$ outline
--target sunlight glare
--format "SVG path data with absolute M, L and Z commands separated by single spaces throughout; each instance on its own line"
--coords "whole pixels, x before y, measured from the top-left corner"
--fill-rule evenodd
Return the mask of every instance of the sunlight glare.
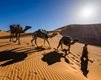
M 97 10 L 95 6 L 92 6 L 88 5 L 90 6 L 85 6 L 81 7 L 80 11 L 78 13 L 78 17 L 82 19 L 93 19 L 97 14 Z

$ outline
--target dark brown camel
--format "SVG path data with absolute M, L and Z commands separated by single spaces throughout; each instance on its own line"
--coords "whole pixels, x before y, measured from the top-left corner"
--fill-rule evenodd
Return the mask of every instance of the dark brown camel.
M 20 44 L 20 34 L 25 32 L 26 31 L 32 27 L 30 26 L 25 26 L 24 30 L 20 25 L 16 25 L 14 24 L 9 26 L 10 28 L 10 41 L 15 42 L 18 40 L 18 44 Z M 15 36 L 16 40 L 15 41 L 13 40 Z
M 66 51 L 69 51 L 70 54 L 70 49 L 71 45 L 72 45 L 79 40 L 74 40 L 69 36 L 63 36 L 60 40 L 58 46 L 57 47 L 57 51 L 60 46 L 61 46 L 62 51 L 63 49 L 63 44 L 69 47 L 68 48 Z
M 57 33 L 54 33 L 50 35 L 49 36 L 48 31 L 40 29 L 36 31 L 32 34 L 32 36 L 33 40 L 32 38 L 31 42 L 33 46 L 33 42 L 35 39 L 35 44 L 38 48 L 37 42 L 36 42 L 38 37 L 42 39 L 44 39 L 44 45 L 45 47 L 45 42 L 46 40 L 49 46 L 49 48 L 51 48 L 50 44 L 48 40 L 48 38 L 51 38 L 57 35 Z

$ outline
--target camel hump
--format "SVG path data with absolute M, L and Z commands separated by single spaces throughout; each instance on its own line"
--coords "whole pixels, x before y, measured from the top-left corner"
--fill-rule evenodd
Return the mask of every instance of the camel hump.
M 67 40 L 65 41 L 70 42 L 72 41 L 72 38 L 69 36 L 63 36 L 63 40 Z
M 73 39 L 69 36 L 63 36 L 60 41 L 64 43 L 65 45 L 71 42 L 72 40 Z
M 8 26 L 10 27 L 10 30 L 14 29 L 14 26 L 12 25 Z
M 47 31 L 42 29 L 38 29 L 38 33 L 39 32 L 46 34 L 49 33 Z
M 10 31 L 13 31 L 22 30 L 22 27 L 18 24 L 13 24 L 8 27 L 10 27 Z
M 18 24 L 13 24 L 9 26 L 11 29 L 16 27 L 20 27 L 20 25 Z

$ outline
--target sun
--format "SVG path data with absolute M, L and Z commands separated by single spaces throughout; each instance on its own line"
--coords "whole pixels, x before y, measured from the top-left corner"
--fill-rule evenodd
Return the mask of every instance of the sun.
M 94 19 L 95 16 L 96 18 L 97 12 L 96 6 L 92 5 L 94 6 L 88 5 L 88 6 L 84 6 L 79 9 L 78 14 L 78 18 L 83 19 L 84 19 L 88 20 L 89 18 L 89 20 Z
M 81 12 L 81 16 L 85 18 L 89 18 L 93 16 L 95 14 L 93 14 L 95 10 L 94 9 L 89 7 L 86 7 L 82 9 Z

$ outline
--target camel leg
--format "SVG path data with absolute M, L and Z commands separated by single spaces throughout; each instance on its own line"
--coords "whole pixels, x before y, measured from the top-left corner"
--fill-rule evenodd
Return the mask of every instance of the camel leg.
M 61 48 L 63 51 L 63 44 L 61 44 Z
M 70 45 L 69 47 L 69 54 L 70 52 Z
M 9 40 L 11 43 L 12 35 L 13 34 L 10 34 L 10 40 Z
M 65 51 L 69 51 L 67 52 L 70 53 L 70 49 L 71 45 L 67 45 L 68 47 L 69 48 Z
M 10 34 L 10 40 L 8 41 L 13 42 L 13 40 L 14 34 Z
M 19 46 L 21 44 L 20 41 L 20 34 L 19 32 L 18 41 Z
M 17 42 L 18 40 L 18 45 L 20 45 L 20 32 L 19 34 L 15 34 L 15 36 L 16 40 L 13 42 Z
M 14 34 L 12 34 L 12 42 L 14 42 Z
M 72 45 L 67 45 L 68 47 L 69 48 L 65 50 L 65 55 L 64 56 L 68 55 L 69 52 L 70 54 L 70 46 Z M 68 54 L 67 52 L 68 50 Z
M 13 42 L 17 42 L 18 38 L 18 34 L 15 34 L 15 36 L 16 40 Z
M 57 51 L 60 46 L 61 46 L 62 51 L 63 49 L 63 45 L 61 39 L 57 47 Z
M 49 48 L 51 48 L 50 44 L 47 38 L 46 40 L 49 46 Z
M 57 47 L 57 51 L 58 49 L 59 48 L 61 44 L 59 43 Z
M 16 42 L 18 39 L 18 45 L 20 45 L 20 33 L 18 34 L 16 34 Z
M 34 46 L 33 42 L 35 39 L 34 37 L 31 41 L 32 46 Z
M 45 42 L 46 40 L 44 38 L 44 48 L 45 46 Z
M 35 44 L 38 48 L 37 42 L 37 38 L 35 38 Z
M 63 44 L 59 44 L 57 47 L 57 51 L 60 46 L 61 46 L 62 51 L 63 49 Z
M 34 46 L 33 42 L 35 39 L 35 44 L 38 48 L 37 41 L 36 43 L 37 38 L 33 38 L 31 41 L 32 46 Z

